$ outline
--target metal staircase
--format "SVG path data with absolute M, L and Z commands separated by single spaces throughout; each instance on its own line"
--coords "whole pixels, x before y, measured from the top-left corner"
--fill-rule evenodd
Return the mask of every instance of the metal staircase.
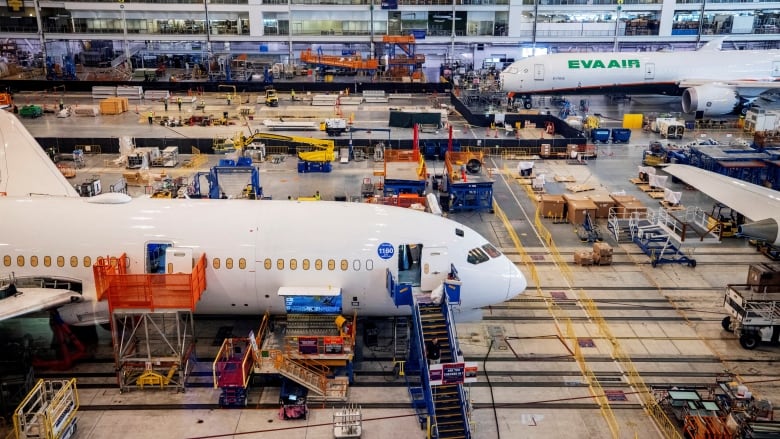
M 399 316 L 394 318 L 394 325 L 393 329 L 394 333 L 393 339 L 394 343 L 393 355 L 394 361 L 403 360 L 407 358 L 409 353 L 410 335 L 408 318 Z

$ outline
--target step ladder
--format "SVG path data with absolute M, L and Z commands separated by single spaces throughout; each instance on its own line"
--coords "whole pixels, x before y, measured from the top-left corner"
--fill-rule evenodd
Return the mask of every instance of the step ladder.
M 399 316 L 394 318 L 393 337 L 394 342 L 393 357 L 394 361 L 400 361 L 404 360 L 408 357 L 409 349 L 410 334 L 408 318 Z

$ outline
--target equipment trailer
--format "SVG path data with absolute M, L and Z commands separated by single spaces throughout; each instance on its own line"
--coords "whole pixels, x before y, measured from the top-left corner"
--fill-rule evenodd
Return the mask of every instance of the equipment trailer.
M 741 346 L 746 349 L 754 349 L 762 342 L 777 343 L 780 338 L 780 292 L 770 292 L 763 288 L 759 288 L 755 285 L 741 284 L 728 284 L 726 290 L 724 305 L 728 314 L 722 321 L 722 325 L 725 330 L 735 333 L 739 339 Z

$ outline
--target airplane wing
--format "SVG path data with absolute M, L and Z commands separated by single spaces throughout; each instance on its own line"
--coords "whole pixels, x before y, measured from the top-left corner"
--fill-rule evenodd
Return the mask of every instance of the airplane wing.
M 662 169 L 669 174 L 682 180 L 708 196 L 740 213 L 750 220 L 755 221 L 775 217 L 780 211 L 780 192 L 768 188 L 687 165 L 673 164 Z
M 82 295 L 76 292 L 62 289 L 26 287 L 18 288 L 11 286 L 10 289 L 2 290 L 6 293 L 7 297 L 0 299 L 0 321 L 39 311 L 51 309 L 67 304 L 80 301 L 82 299 Z

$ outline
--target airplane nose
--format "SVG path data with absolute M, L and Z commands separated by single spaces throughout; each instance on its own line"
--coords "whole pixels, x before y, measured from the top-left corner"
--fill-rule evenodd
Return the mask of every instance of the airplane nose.
M 507 293 L 506 300 L 511 299 L 517 295 L 523 293 L 527 287 L 527 281 L 523 274 L 514 263 L 507 258 L 506 260 L 509 266 Z

